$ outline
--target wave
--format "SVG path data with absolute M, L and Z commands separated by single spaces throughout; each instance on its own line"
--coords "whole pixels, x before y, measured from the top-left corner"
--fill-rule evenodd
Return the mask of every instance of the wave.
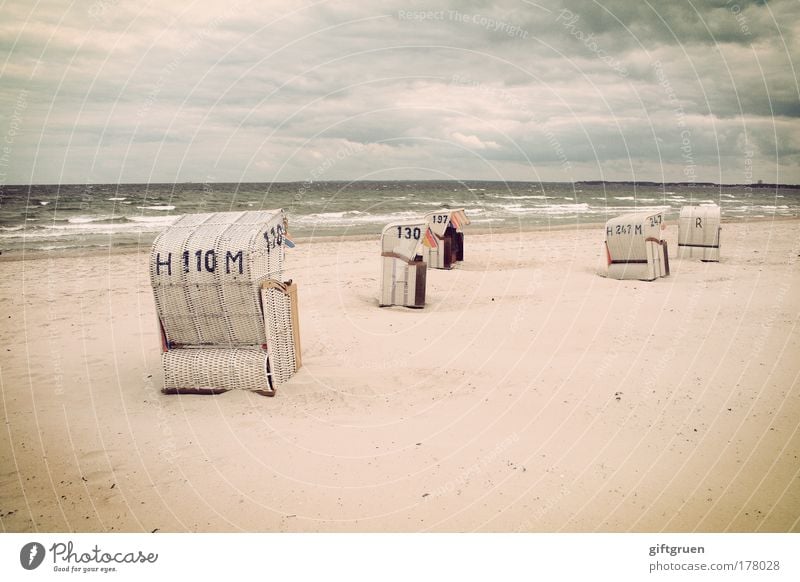
M 347 216 L 356 216 L 365 214 L 361 211 L 353 210 L 355 211 L 341 211 L 337 212 L 317 213 L 313 213 L 305 216 L 309 219 L 318 220 L 323 220 L 336 219 L 343 218 Z
M 55 224 L 41 225 L 41 229 L 49 231 L 71 233 L 110 233 L 132 231 L 143 232 L 163 229 L 168 224 L 163 222 L 148 222 L 126 221 L 124 222 L 96 222 L 72 224 Z
M 644 212 L 668 212 L 673 209 L 668 206 L 660 205 L 644 205 L 642 206 L 625 206 L 604 208 L 600 211 L 605 212 L 618 214 Z
M 502 208 L 507 212 L 515 215 L 524 214 L 538 214 L 551 215 L 574 214 L 579 214 L 597 212 L 603 211 L 603 209 L 592 208 L 586 203 L 577 203 L 575 204 L 553 204 L 545 206 L 502 205 Z
M 498 196 L 495 198 L 502 199 L 514 200 L 531 199 L 554 199 L 554 197 L 549 197 L 545 195 L 519 195 L 517 196 L 511 195 L 507 196 Z
M 593 209 L 586 203 L 577 203 L 575 204 L 555 204 L 540 208 L 534 209 L 540 213 L 550 215 L 573 214 L 578 214 L 590 212 L 597 212 L 599 209 Z
M 133 234 L 158 232 L 178 220 L 179 216 L 139 217 L 83 216 L 71 217 L 66 221 L 49 222 L 25 227 L 21 226 L 1 227 L 0 238 L 32 238 L 43 239 L 56 237 L 60 238 L 69 236 L 80 237 L 88 235 L 111 235 L 127 233 Z
M 317 213 L 313 214 L 296 216 L 291 222 L 296 225 L 305 226 L 324 227 L 322 228 L 347 226 L 358 224 L 382 224 L 421 217 L 421 213 L 414 211 L 405 211 L 381 214 L 368 214 L 358 211 L 351 211 L 347 212 L 339 212 Z
M 145 224 L 149 223 L 155 225 L 168 225 L 173 223 L 178 220 L 179 216 L 130 216 L 125 218 L 126 220 L 134 223 Z
M 507 219 L 500 217 L 496 217 L 494 218 L 479 218 L 471 219 L 471 224 L 483 224 L 497 222 L 503 222 Z
M 101 216 L 79 216 L 69 217 L 67 220 L 68 223 L 73 224 L 82 224 L 96 222 L 100 222 L 118 220 L 125 218 L 118 216 L 103 215 Z
M 137 206 L 136 208 L 142 210 L 167 211 L 175 210 L 175 205 L 160 205 L 158 206 Z
M 760 205 L 753 208 L 758 208 L 762 210 L 769 211 L 785 210 L 789 209 L 789 205 Z

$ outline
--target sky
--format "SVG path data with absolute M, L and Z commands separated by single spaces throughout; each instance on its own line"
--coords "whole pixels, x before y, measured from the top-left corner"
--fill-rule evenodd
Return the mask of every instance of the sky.
M 0 0 L 0 184 L 222 182 L 430 179 L 534 181 L 624 180 L 735 183 L 800 183 L 800 44 L 800 1 L 702 0 L 420 1 L 176 1 L 86 0 L 81 2 Z

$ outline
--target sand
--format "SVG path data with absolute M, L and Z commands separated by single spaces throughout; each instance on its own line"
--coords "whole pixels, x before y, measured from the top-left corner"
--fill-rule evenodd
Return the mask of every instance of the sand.
M 7 260 L 0 263 L 2 434 L 0 438 L 0 521 L 3 531 L 320 531 L 761 532 L 800 531 L 800 220 L 725 224 L 721 264 L 676 259 L 676 224 L 668 226 L 673 276 L 653 282 L 607 280 L 595 275 L 603 232 L 601 228 L 467 235 L 466 261 L 454 271 L 429 271 L 426 309 L 378 308 L 379 247 L 376 240 L 305 241 L 287 254 L 288 276 L 299 283 L 304 368 L 272 398 L 237 391 L 215 396 L 163 395 L 154 306 L 147 271 L 148 252 Z

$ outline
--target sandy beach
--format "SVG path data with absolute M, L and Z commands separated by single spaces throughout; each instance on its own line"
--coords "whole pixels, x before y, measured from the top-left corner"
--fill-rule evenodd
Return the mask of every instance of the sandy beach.
M 303 369 L 272 398 L 237 391 L 215 396 L 161 395 L 160 347 L 148 270 L 148 251 L 0 261 L 2 436 L 0 440 L 0 524 L 4 532 L 63 531 L 201 532 L 244 531 L 417 532 L 421 531 L 654 532 L 800 532 L 800 220 L 724 224 L 721 264 L 676 259 L 676 221 L 667 228 L 672 275 L 654 282 L 616 281 L 596 276 L 603 227 L 466 235 L 466 261 L 453 271 L 428 271 L 426 309 L 378 308 L 379 243 L 375 240 L 304 241 L 286 254 L 287 276 L 299 283 Z

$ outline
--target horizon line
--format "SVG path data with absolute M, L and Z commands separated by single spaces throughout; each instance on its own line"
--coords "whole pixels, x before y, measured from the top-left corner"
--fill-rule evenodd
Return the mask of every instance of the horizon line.
M 320 180 L 315 183 L 407 183 L 411 182 L 450 183 L 486 183 L 509 184 L 567 184 L 574 185 L 581 184 L 598 185 L 603 184 L 644 185 L 714 187 L 743 187 L 768 188 L 777 187 L 800 188 L 800 184 L 759 182 L 743 183 L 690 182 L 680 181 L 627 180 L 599 180 L 589 179 L 572 181 L 514 180 L 452 179 L 448 180 L 432 179 L 357 180 L 341 179 L 339 180 Z M 202 181 L 158 182 L 154 181 L 144 182 L 86 182 L 52 183 L 0 184 L 0 189 L 11 187 L 21 187 L 25 188 L 37 186 L 112 186 L 137 185 L 200 185 L 213 184 L 217 185 L 228 184 L 244 185 L 255 184 L 312 184 L 316 182 L 307 180 L 294 180 L 290 181 L 248 181 L 230 182 L 222 181 L 216 182 Z

